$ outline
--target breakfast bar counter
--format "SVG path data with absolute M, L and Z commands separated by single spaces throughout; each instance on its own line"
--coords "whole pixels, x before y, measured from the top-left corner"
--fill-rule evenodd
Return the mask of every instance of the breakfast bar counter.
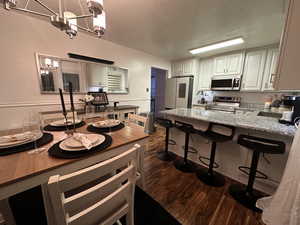
M 218 144 L 216 152 L 216 161 L 220 166 L 216 171 L 241 182 L 247 184 L 248 176 L 238 170 L 239 166 L 248 166 L 251 164 L 252 152 L 240 146 L 237 142 L 238 136 L 242 134 L 282 141 L 286 144 L 285 154 L 274 155 L 268 154 L 260 158 L 258 170 L 266 174 L 270 178 L 266 180 L 258 180 L 254 183 L 256 188 L 267 193 L 273 193 L 281 179 L 285 167 L 292 141 L 296 131 L 295 127 L 278 123 L 278 118 L 274 118 L 262 116 L 258 116 L 259 111 L 248 111 L 240 113 L 233 113 L 213 110 L 195 109 L 179 108 L 177 109 L 161 111 L 161 116 L 172 121 L 177 121 L 193 125 L 194 129 L 205 131 L 208 127 L 210 122 L 225 125 L 229 125 L 235 127 L 235 134 L 232 140 Z M 193 149 L 195 153 L 188 153 L 188 159 L 197 164 L 202 165 L 199 160 L 200 156 L 210 158 L 210 153 L 211 143 L 196 132 L 190 135 L 190 142 L 189 147 Z M 172 128 L 170 131 L 170 139 L 176 141 L 176 145 L 169 145 L 169 150 L 180 156 L 184 155 L 183 147 L 185 142 L 185 134 L 177 128 Z
M 288 126 L 284 124 L 280 124 L 277 118 L 258 116 L 259 111 L 254 111 L 250 112 L 250 111 L 243 113 L 232 113 L 217 111 L 196 109 L 180 108 L 178 109 L 168 110 L 160 112 L 164 115 L 180 119 L 186 119 L 196 121 L 200 121 L 211 122 L 221 124 L 234 126 L 234 127 L 247 129 L 251 130 L 258 131 L 285 136 L 292 137 L 295 135 L 296 129 L 294 126 Z

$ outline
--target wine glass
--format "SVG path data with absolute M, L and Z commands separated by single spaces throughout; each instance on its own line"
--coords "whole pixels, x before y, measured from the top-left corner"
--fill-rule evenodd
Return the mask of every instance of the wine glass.
M 38 140 L 42 137 L 43 133 L 43 128 L 44 126 L 41 114 L 38 112 L 33 111 L 29 113 L 28 118 L 25 118 L 25 120 L 23 126 L 23 131 L 26 130 L 30 132 L 31 133 L 34 144 L 34 150 L 29 151 L 28 153 L 30 154 L 34 153 L 38 153 L 44 150 L 46 148 L 42 148 L 38 147 Z
M 114 109 L 113 107 L 109 107 L 106 109 L 105 116 L 105 120 L 115 120 L 115 114 Z M 112 130 L 111 129 L 111 125 L 109 125 L 108 128 L 109 132 L 107 133 L 110 135 Z

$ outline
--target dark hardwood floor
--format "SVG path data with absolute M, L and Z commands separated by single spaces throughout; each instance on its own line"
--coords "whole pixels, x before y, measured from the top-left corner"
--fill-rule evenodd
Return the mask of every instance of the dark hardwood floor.
M 226 177 L 226 186 L 219 188 L 214 188 L 206 185 L 197 179 L 196 174 L 186 174 L 176 170 L 171 162 L 163 162 L 156 158 L 155 152 L 163 148 L 164 144 L 164 131 L 162 128 L 158 128 L 157 132 L 151 136 L 145 155 L 146 187 L 145 191 L 149 194 L 180 222 L 184 225 L 264 225 L 260 218 L 260 214 L 252 212 L 235 201 L 229 194 L 227 190 L 230 185 L 236 182 Z

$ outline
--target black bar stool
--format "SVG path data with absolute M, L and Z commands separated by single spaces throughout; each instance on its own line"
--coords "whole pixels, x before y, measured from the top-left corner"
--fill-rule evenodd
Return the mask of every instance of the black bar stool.
M 225 184 L 225 180 L 224 176 L 218 173 L 213 170 L 214 168 L 218 168 L 219 166 L 215 161 L 215 156 L 217 145 L 217 143 L 220 143 L 232 140 L 233 137 L 235 133 L 235 128 L 231 126 L 218 124 L 214 123 L 210 123 L 208 128 L 205 132 L 197 130 L 197 133 L 203 137 L 211 141 L 211 149 L 210 158 L 199 156 L 199 158 L 200 162 L 209 167 L 207 168 L 202 168 L 197 170 L 196 174 L 198 178 L 199 179 L 206 184 L 212 186 L 216 187 L 220 187 L 224 185 Z M 231 133 L 228 136 L 224 134 L 218 133 L 213 130 L 219 127 L 223 130 L 229 131 Z M 207 163 L 203 160 L 209 160 L 209 163 Z
M 175 121 L 175 127 L 185 133 L 185 137 L 184 154 L 184 158 L 175 160 L 174 163 L 175 168 L 183 172 L 187 173 L 191 173 L 195 171 L 196 170 L 196 166 L 195 165 L 188 161 L 189 146 L 189 142 L 190 134 L 191 134 L 195 132 L 193 127 L 192 125 L 177 121 Z
M 175 159 L 176 157 L 176 155 L 168 151 L 168 148 L 169 144 L 174 145 L 176 144 L 176 142 L 172 140 L 169 139 L 169 134 L 170 128 L 174 127 L 174 125 L 171 120 L 166 119 L 158 117 L 157 119 L 156 117 L 156 122 L 160 125 L 166 129 L 165 143 L 165 147 L 164 151 L 157 152 L 157 156 L 160 160 L 167 161 L 171 161 Z
M 229 192 L 234 199 L 246 207 L 252 210 L 258 212 L 262 211 L 256 207 L 256 200 L 264 196 L 259 193 L 253 189 L 255 178 L 266 178 L 268 177 L 257 170 L 260 154 L 260 153 L 275 154 L 283 154 L 285 151 L 285 142 L 278 141 L 262 138 L 245 135 L 240 135 L 238 139 L 238 144 L 247 148 L 253 151 L 252 161 L 251 164 L 248 182 L 247 186 L 239 184 L 235 185 L 231 185 L 229 188 Z M 244 172 L 246 167 L 240 167 L 238 168 Z M 259 172 L 260 176 L 255 175 Z

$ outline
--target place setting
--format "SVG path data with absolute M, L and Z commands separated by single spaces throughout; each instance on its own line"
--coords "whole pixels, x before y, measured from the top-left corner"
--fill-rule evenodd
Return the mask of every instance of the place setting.
M 40 152 L 46 150 L 43 146 L 53 141 L 53 135 L 49 133 L 43 132 L 43 124 L 39 113 L 31 112 L 30 111 L 29 115 L 24 118 L 23 125 L 21 129 L 16 129 L 11 131 L 9 135 L 0 136 L 0 156 L 4 156 L 20 152 L 26 151 L 30 154 Z
M 89 132 L 98 133 L 109 133 L 123 129 L 125 126 L 120 120 L 112 119 L 104 119 L 106 120 L 102 120 L 90 123 L 87 128 L 87 129 Z
M 72 84 L 73 83 L 69 82 L 69 90 L 70 96 L 71 110 L 73 117 L 71 121 L 71 125 L 65 125 L 66 133 L 68 137 L 60 141 L 52 146 L 48 151 L 49 155 L 53 157 L 59 158 L 63 158 L 68 159 L 81 157 L 99 151 L 104 150 L 112 144 L 112 139 L 109 135 L 105 134 L 85 133 L 81 133 L 76 131 L 76 125 L 75 110 L 73 96 L 73 91 Z M 62 108 L 62 112 L 65 118 L 65 121 L 68 121 L 64 99 L 62 94 L 62 90 L 60 88 L 60 95 Z M 59 121 L 56 121 L 55 126 L 56 124 L 60 125 Z

